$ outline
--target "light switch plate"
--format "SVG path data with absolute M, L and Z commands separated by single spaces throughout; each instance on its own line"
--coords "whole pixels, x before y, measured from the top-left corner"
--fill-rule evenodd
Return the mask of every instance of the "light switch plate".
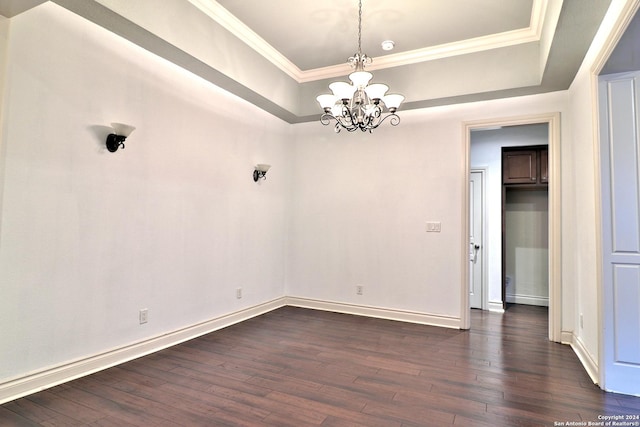
M 437 221 L 430 221 L 426 223 L 426 231 L 429 232 L 441 232 L 441 222 Z
M 144 308 L 145 309 L 140 309 L 139 314 L 139 322 L 140 324 L 144 324 L 148 322 L 148 309 Z

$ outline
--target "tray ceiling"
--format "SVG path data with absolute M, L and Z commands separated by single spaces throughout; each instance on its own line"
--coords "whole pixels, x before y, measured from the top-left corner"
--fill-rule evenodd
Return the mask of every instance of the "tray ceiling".
M 407 98 L 400 110 L 568 89 L 611 0 L 561 0 L 363 0 L 362 48 L 374 61 L 368 70 L 374 72 L 374 81 L 387 83 L 394 91 L 403 93 Z M 165 58 L 291 123 L 318 119 L 320 112 L 314 97 L 326 91 L 330 81 L 345 80 L 350 70 L 345 60 L 357 50 L 358 0 L 164 0 L 160 9 L 157 0 L 51 0 L 56 4 L 90 20 L 144 48 Z M 0 0 L 0 13 L 9 18 L 43 2 L 34 0 Z M 393 40 L 396 48 L 388 53 L 379 46 L 383 40 Z

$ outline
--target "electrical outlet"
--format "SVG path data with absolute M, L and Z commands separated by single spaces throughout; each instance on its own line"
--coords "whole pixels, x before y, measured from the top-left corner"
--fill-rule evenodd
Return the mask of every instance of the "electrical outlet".
M 148 309 L 144 308 L 146 309 L 140 309 L 139 314 L 139 322 L 140 324 L 144 324 L 148 322 Z
M 582 329 L 584 326 L 583 315 L 581 312 L 580 317 L 580 328 Z
M 364 286 L 362 285 L 356 285 L 356 294 L 359 295 L 363 295 L 363 290 Z
M 426 223 L 426 231 L 429 232 L 441 232 L 441 222 L 437 221 L 430 221 Z
M 237 288 L 236 291 L 236 297 L 237 299 L 241 299 L 242 297 L 242 288 Z

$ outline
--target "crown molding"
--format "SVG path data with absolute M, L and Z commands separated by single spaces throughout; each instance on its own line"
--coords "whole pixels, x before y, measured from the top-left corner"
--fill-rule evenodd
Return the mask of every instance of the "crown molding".
M 371 64 L 367 65 L 367 70 L 371 71 L 407 65 L 489 50 L 525 43 L 535 42 L 540 39 L 528 28 L 465 40 L 461 42 L 455 42 L 383 56 L 375 58 Z M 306 82 L 341 76 L 352 71 L 347 63 L 302 72 L 299 82 Z
M 227 30 L 291 77 L 296 81 L 303 72 L 299 68 L 252 30 L 223 7 L 216 0 L 188 0 L 191 3 Z
M 541 36 L 549 1 L 563 1 L 561 0 L 534 0 L 529 27 L 475 38 L 377 57 L 367 69 L 372 70 L 402 66 L 439 59 L 539 41 Z M 299 83 L 303 83 L 342 76 L 349 73 L 351 69 L 347 63 L 303 71 L 223 7 L 215 0 L 188 0 L 196 7 L 272 63 L 282 71 Z

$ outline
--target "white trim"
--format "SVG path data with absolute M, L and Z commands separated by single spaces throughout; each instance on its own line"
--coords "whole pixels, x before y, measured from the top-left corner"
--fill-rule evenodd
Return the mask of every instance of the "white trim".
M 460 315 L 462 329 L 471 329 L 469 284 L 470 272 L 469 258 L 470 232 L 470 188 L 469 184 L 470 170 L 470 136 L 471 128 L 462 122 L 462 148 L 461 169 L 463 174 L 462 187 L 462 196 L 461 235 L 462 239 L 461 244 L 461 263 L 462 285 L 460 296 Z M 486 236 L 482 238 L 486 240 Z
M 351 304 L 297 297 L 285 297 L 285 305 L 306 308 L 362 316 L 378 318 L 397 321 L 449 328 L 460 329 L 460 319 L 456 317 L 401 310 Z
M 501 301 L 488 301 L 488 303 L 487 307 L 489 311 L 497 313 L 504 313 L 505 311 L 503 307 L 503 302 Z
M 108 368 L 164 349 L 192 339 L 252 318 L 281 307 L 285 305 L 285 298 L 279 298 L 274 300 L 216 318 L 130 345 L 71 362 L 5 382 L 0 385 L 0 404 L 88 375 Z
M 561 339 L 560 343 L 567 345 L 572 345 L 574 341 L 574 336 L 572 331 L 561 331 Z
M 572 341 L 569 343 L 581 362 L 588 374 L 594 384 L 600 384 L 598 379 L 599 375 L 598 365 L 596 361 L 589 353 L 587 349 L 582 341 L 578 336 L 572 335 Z
M 594 384 L 599 384 L 598 377 L 599 379 L 599 371 L 597 362 L 588 351 L 582 340 L 571 331 L 561 331 L 561 343 L 563 344 L 570 345 L 576 355 L 579 359 L 585 370 Z
M 607 37 L 598 55 L 591 65 L 590 72 L 592 76 L 597 78 L 617 45 L 629 26 L 635 15 L 640 8 L 640 0 L 626 0 L 618 19 L 614 25 L 612 30 Z
M 540 41 L 532 27 L 516 30 L 449 43 L 377 57 L 366 69 L 370 71 L 407 65 L 490 50 L 521 44 Z M 344 76 L 352 71 L 347 63 L 303 71 L 295 78 L 300 83 Z
M 418 63 L 438 59 L 478 52 L 532 42 L 538 42 L 541 37 L 549 0 L 533 0 L 531 19 L 528 27 L 520 29 L 449 43 L 378 57 L 367 69 L 374 70 Z M 302 71 L 286 57 L 228 11 L 215 0 L 188 0 L 196 7 L 299 83 L 307 82 L 343 76 L 352 71 L 347 63 Z
M 550 179 L 549 188 L 549 327 L 548 336 L 551 341 L 560 342 L 561 336 L 562 290 L 561 197 L 561 144 L 560 138 L 561 132 L 560 113 L 550 113 L 546 114 L 501 118 L 464 122 L 462 124 L 464 145 L 463 150 L 464 156 L 462 215 L 462 259 L 466 261 L 468 256 L 467 252 L 469 231 L 469 187 L 467 183 L 470 170 L 469 158 L 471 134 L 471 129 L 484 129 L 495 126 L 510 126 L 543 123 L 548 123 L 549 175 Z M 462 273 L 461 294 L 462 300 L 460 317 L 468 322 L 470 308 L 467 295 L 469 270 L 466 262 L 462 262 Z
M 188 0 L 195 6 L 212 19 L 272 63 L 291 77 L 297 80 L 302 72 L 299 68 L 257 34 L 219 4 L 214 0 Z
M 541 39 L 546 16 L 549 11 L 549 0 L 534 0 L 532 5 L 532 9 L 531 18 L 529 29 L 535 33 L 536 40 L 538 41 Z M 563 0 L 560 0 L 561 4 Z
M 511 303 L 531 305 L 542 306 L 549 306 L 549 297 L 543 297 L 531 295 L 514 294 L 510 295 L 508 293 L 505 297 L 507 303 Z
M 548 233 L 549 239 L 549 288 L 549 337 L 551 341 L 559 342 L 561 338 L 562 316 L 562 202 L 561 193 L 562 189 L 561 182 L 561 131 L 560 112 L 548 117 L 548 139 L 549 163 L 548 172 L 550 180 L 548 194 L 549 229 Z
M 8 402 L 126 362 L 167 348 L 280 308 L 286 305 L 363 316 L 442 327 L 459 329 L 460 320 L 454 317 L 399 310 L 365 306 L 294 297 L 282 297 L 251 307 L 146 340 L 23 376 L 0 384 L 0 404 Z

